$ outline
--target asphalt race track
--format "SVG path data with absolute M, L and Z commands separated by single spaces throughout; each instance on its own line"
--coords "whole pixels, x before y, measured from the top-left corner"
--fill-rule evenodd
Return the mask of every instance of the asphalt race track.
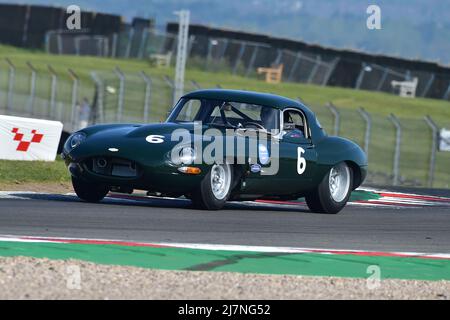
M 223 211 L 200 211 L 191 208 L 190 201 L 183 199 L 163 199 L 147 198 L 141 201 L 109 198 L 98 204 L 81 203 L 74 195 L 59 195 L 37 194 L 15 192 L 11 198 L 0 197 L 0 235 L 7 235 L 86 238 L 138 241 L 275 246 L 285 246 L 311 248 L 415 252 L 446 253 L 450 252 L 450 207 L 422 207 L 404 208 L 377 206 L 363 206 L 349 205 L 337 215 L 323 215 L 309 212 L 305 206 L 293 206 L 247 203 L 229 203 Z

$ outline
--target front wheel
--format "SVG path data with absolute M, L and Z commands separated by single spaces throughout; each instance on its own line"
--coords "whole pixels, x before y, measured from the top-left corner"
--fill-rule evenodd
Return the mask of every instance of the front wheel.
M 72 177 L 72 184 L 76 194 L 81 199 L 88 202 L 99 202 L 108 194 L 109 190 L 107 186 L 100 184 L 93 183 L 89 183 L 74 177 Z
M 192 191 L 191 199 L 195 207 L 210 210 L 219 210 L 224 206 L 230 195 L 232 184 L 233 170 L 231 165 L 225 163 L 223 164 L 214 164 L 209 172 L 203 179 L 198 188 L 193 193 Z
M 311 192 L 305 196 L 306 202 L 310 210 L 314 212 L 320 213 L 335 214 L 342 210 L 346 204 L 351 194 L 352 186 L 352 170 L 344 161 L 334 166 L 325 176 L 321 183 Z

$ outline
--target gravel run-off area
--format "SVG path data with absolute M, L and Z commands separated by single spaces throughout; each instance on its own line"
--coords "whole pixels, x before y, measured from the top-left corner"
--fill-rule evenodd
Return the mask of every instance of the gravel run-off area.
M 382 280 L 378 282 L 361 279 L 250 274 L 223 272 L 171 271 L 122 266 L 103 265 L 77 260 L 54 260 L 18 257 L 0 258 L 0 299 L 450 299 L 450 281 Z

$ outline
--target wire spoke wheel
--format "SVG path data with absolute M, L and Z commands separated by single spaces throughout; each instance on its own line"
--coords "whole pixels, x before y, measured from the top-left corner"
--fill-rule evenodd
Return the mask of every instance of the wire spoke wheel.
M 348 166 L 346 162 L 341 162 L 330 169 L 327 175 L 325 175 L 319 185 L 305 196 L 307 204 L 311 211 L 319 213 L 335 214 L 341 211 L 345 206 L 349 199 L 352 190 L 353 180 L 353 173 L 352 168 Z
M 342 202 L 346 198 L 350 188 L 350 171 L 348 167 L 345 163 L 340 163 L 331 169 L 329 176 L 329 188 L 331 196 L 335 202 Z
M 231 172 L 229 164 L 214 164 L 211 170 L 211 188 L 214 195 L 218 200 L 224 199 L 227 195 L 229 191 L 231 183 Z

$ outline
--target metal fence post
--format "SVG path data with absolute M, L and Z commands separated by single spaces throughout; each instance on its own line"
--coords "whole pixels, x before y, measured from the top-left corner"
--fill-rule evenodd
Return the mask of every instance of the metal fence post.
M 428 93 L 433 83 L 435 78 L 435 74 L 433 73 L 432 73 L 421 95 L 423 97 L 425 97 Z
M 71 114 L 71 119 L 72 131 L 74 131 L 77 129 L 78 117 L 77 107 L 78 103 L 78 97 L 79 79 L 75 72 L 71 69 L 67 69 L 73 81 L 72 88 L 72 92 L 71 109 L 72 107 Z
M 55 32 L 53 31 L 47 31 L 45 34 L 45 45 L 46 53 L 50 53 L 50 43 L 51 35 Z
M 132 43 L 134 36 L 135 31 L 134 28 L 131 28 L 129 32 L 128 42 L 127 45 L 125 54 L 125 58 L 130 58 Z
M 112 35 L 112 44 L 111 53 L 111 57 L 115 58 L 117 55 L 118 36 L 117 32 Z
M 142 32 L 140 44 L 139 49 L 139 55 L 138 53 L 139 59 L 143 59 L 145 50 L 146 50 L 148 38 L 149 30 L 148 28 L 144 28 Z
M 48 64 L 48 69 L 51 75 L 51 79 L 50 98 L 50 104 L 48 109 L 47 110 L 47 116 L 50 118 L 53 113 L 55 112 L 56 104 L 56 99 L 57 81 L 57 77 L 56 73 L 53 68 L 49 65 Z
M 398 119 L 394 114 L 390 114 L 389 119 L 394 125 L 396 129 L 396 141 L 394 157 L 393 168 L 393 184 L 394 186 L 398 185 L 399 181 L 399 170 L 400 152 L 401 142 L 402 130 L 401 125 Z
M 59 34 L 57 36 L 57 43 L 58 53 L 59 55 L 63 54 L 63 43 L 62 36 L 63 35 Z
M 370 115 L 364 108 L 360 107 L 358 110 L 358 111 L 363 119 L 364 119 L 366 123 L 366 127 L 364 139 L 364 150 L 368 159 L 369 156 L 369 147 L 371 131 L 372 124 L 372 120 Z
M 296 100 L 303 104 L 308 104 L 300 97 L 295 98 L 298 99 Z
M 255 45 L 249 64 L 247 68 L 246 75 L 244 76 L 248 77 L 250 74 L 253 68 L 256 58 L 258 52 L 258 48 L 259 49 L 257 45 Z
M 322 86 L 326 86 L 328 84 L 329 80 L 331 77 L 333 73 L 336 68 L 336 67 L 340 60 L 340 57 L 334 58 L 332 62 L 328 64 L 328 70 L 325 75 L 322 84 Z
M 201 88 L 201 87 L 195 80 L 191 80 L 191 83 L 194 88 L 198 90 L 202 89 Z
M 318 55 L 316 57 L 314 66 L 310 73 L 310 74 L 308 78 L 307 83 L 311 83 L 312 82 L 314 78 L 317 73 L 319 67 L 322 63 L 321 61 L 321 57 L 322 56 Z
M 173 101 L 175 102 L 183 96 L 184 92 L 185 75 L 185 71 L 187 59 L 188 42 L 189 28 L 190 15 L 190 11 L 186 10 L 182 10 L 174 13 L 179 16 L 179 23 L 178 38 L 176 59 L 175 70 L 174 82 Z
M 118 76 L 119 80 L 119 88 L 118 103 L 117 110 L 116 119 L 117 123 L 122 121 L 123 113 L 124 102 L 125 82 L 125 77 L 123 73 L 119 68 L 119 67 L 114 68 L 114 73 Z
M 15 75 L 16 69 L 13 63 L 7 58 L 5 59 L 9 66 L 9 74 L 8 85 L 7 104 L 7 112 L 9 113 L 13 108 L 14 87 L 15 81 Z
M 282 60 L 283 52 L 283 50 L 281 49 L 277 49 L 277 55 L 273 63 L 273 65 L 278 66 Z
M 448 100 L 450 96 L 450 82 L 448 86 L 448 87 L 445 93 L 444 94 L 443 98 L 444 100 Z
M 216 64 L 215 70 L 217 71 L 223 63 L 225 54 L 229 44 L 229 40 L 227 39 L 225 39 L 225 43 L 223 45 L 221 49 L 221 51 L 218 58 L 218 62 Z
M 75 53 L 78 57 L 80 54 L 80 39 L 81 41 L 80 37 L 74 37 L 74 45 L 75 49 Z
M 208 37 L 208 42 L 207 53 L 205 63 L 205 70 L 208 71 L 208 67 L 210 63 L 210 61 L 212 57 L 212 48 L 216 40 L 212 40 L 209 38 Z
M 170 76 L 165 75 L 164 74 L 163 79 L 169 87 L 171 89 L 172 93 L 172 105 L 174 105 L 176 101 L 174 100 L 175 96 L 174 91 L 175 91 L 175 87 L 173 81 L 168 77 Z
M 103 46 L 103 50 L 102 55 L 103 57 L 107 57 L 109 56 L 110 44 L 109 39 L 104 39 L 102 40 Z
M 433 186 L 435 168 L 436 154 L 437 145 L 438 141 L 437 140 L 438 136 L 439 128 L 436 124 L 431 118 L 431 117 L 427 115 L 424 118 L 425 121 L 431 129 L 432 131 L 432 143 L 430 155 L 429 171 L 428 178 L 428 186 L 432 188 Z
M 367 65 L 367 64 L 363 62 L 361 66 L 361 68 L 355 85 L 355 89 L 360 89 L 360 87 L 361 87 Z
M 187 58 L 188 60 L 191 56 L 192 49 L 196 40 L 195 41 L 195 37 L 194 35 L 190 35 L 188 41 Z
M 146 85 L 145 92 L 144 111 L 144 122 L 147 123 L 148 123 L 150 107 L 151 97 L 151 87 L 152 83 L 151 82 L 151 78 L 143 71 L 141 71 L 140 74 Z
M 296 70 L 298 66 L 300 60 L 302 56 L 302 54 L 299 50 L 299 52 L 297 52 L 293 65 L 291 69 L 288 77 L 288 81 L 291 81 Z
M 377 86 L 376 92 L 377 91 L 381 91 L 382 88 L 385 82 L 388 75 L 388 69 L 386 68 L 385 67 L 381 78 Z
M 241 42 L 241 44 L 238 55 L 233 68 L 232 74 L 235 75 L 239 66 L 239 64 L 242 58 L 246 48 L 246 44 L 245 42 Z
M 330 111 L 333 115 L 334 119 L 334 135 L 337 136 L 339 135 L 340 121 L 340 114 L 337 108 L 331 102 L 326 105 L 326 106 Z
M 34 104 L 36 89 L 36 70 L 30 62 L 26 62 L 26 64 L 31 71 L 30 84 L 30 88 L 28 104 L 28 113 L 31 115 L 33 115 L 34 109 Z
M 103 106 L 104 98 L 104 92 L 103 83 L 100 79 L 95 72 L 91 72 L 91 77 L 96 85 L 96 93 L 97 91 L 96 97 L 96 101 L 93 103 L 96 103 L 96 110 L 93 112 L 97 111 L 99 115 L 99 120 L 97 123 L 97 117 L 96 113 L 94 113 L 93 122 L 93 124 L 99 123 L 103 123 L 104 121 L 104 104 Z

